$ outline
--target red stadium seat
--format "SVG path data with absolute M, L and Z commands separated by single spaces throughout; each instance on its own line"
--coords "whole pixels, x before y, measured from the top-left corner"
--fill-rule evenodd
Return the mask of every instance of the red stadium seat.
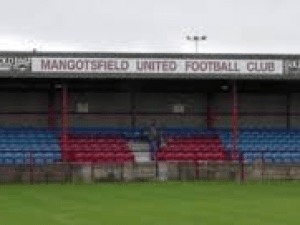
M 164 159 L 167 160 L 174 160 L 175 159 L 174 155 L 176 155 L 174 153 L 166 152 L 164 155 Z
M 127 162 L 126 161 L 126 154 L 124 153 L 118 152 L 120 153 L 116 153 L 115 157 L 116 155 L 116 162 L 121 163 Z
M 108 152 L 104 154 L 104 158 L 105 162 L 111 163 L 115 161 L 116 157 L 115 159 L 116 155 L 115 154 L 111 152 Z
M 107 146 L 101 146 L 101 151 L 104 152 L 110 152 L 110 148 Z
M 225 154 L 223 149 L 221 139 L 208 139 L 186 138 L 174 138 L 169 140 L 168 138 L 167 147 L 163 149 L 162 148 L 163 152 L 159 153 L 158 158 L 168 160 L 215 160 L 226 159 Z
M 183 158 L 181 159 L 186 160 L 195 160 L 195 154 L 191 152 L 185 152 L 187 153 L 183 153 Z
M 185 154 L 181 152 L 174 154 L 175 158 L 174 160 L 181 160 L 179 161 L 185 160 Z
M 95 162 L 97 163 L 101 163 L 105 162 L 105 158 L 104 155 L 106 154 L 102 153 L 96 153 L 94 157 Z
M 202 152 L 198 152 L 196 155 L 196 159 L 199 160 L 204 160 L 205 158 L 205 154 Z
M 69 138 L 64 146 L 62 151 L 69 152 L 63 154 L 61 158 L 68 160 L 73 160 L 77 162 L 88 163 L 114 163 L 130 161 L 134 159 L 133 155 L 125 140 L 121 138 L 97 138 L 99 137 L 85 138 L 83 135 L 82 138 Z
M 91 161 L 92 163 L 92 158 L 93 158 L 91 153 L 85 153 L 85 161 L 90 163 Z
M 158 156 L 158 160 L 165 160 L 165 158 L 166 152 L 159 152 L 157 158 Z
M 210 160 L 213 160 L 214 158 L 214 153 L 209 152 L 207 153 L 206 154 L 206 158 Z

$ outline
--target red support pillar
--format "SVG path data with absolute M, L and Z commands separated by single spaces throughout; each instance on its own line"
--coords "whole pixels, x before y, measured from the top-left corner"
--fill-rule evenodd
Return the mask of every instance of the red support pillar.
M 238 107 L 238 102 L 237 100 L 238 96 L 237 89 L 237 84 L 235 79 L 233 87 L 233 100 L 232 119 L 232 145 L 233 147 L 232 152 L 233 160 L 238 161 L 238 162 L 240 165 L 240 177 L 242 182 L 245 181 L 245 168 L 243 155 L 238 151 Z
M 62 84 L 62 88 L 61 105 L 61 141 L 62 151 L 64 151 L 64 147 L 67 143 L 67 129 L 68 119 L 67 96 L 68 96 L 67 89 L 67 84 L 63 83 L 65 84 Z
M 233 100 L 232 115 L 232 119 L 231 117 L 232 123 L 232 151 L 233 155 L 237 155 L 238 135 L 238 113 L 237 96 L 237 86 L 236 81 L 235 79 L 233 86 Z

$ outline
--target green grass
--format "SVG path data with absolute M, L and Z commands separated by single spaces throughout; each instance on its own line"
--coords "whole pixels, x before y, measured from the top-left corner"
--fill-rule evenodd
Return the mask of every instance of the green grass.
M 218 182 L 171 182 L 167 183 L 151 184 L 144 183 L 125 185 L 36 185 L 19 186 L 15 185 L 0 186 L 0 225 L 28 224 L 47 225 L 62 224 L 79 225 L 115 225 L 122 224 L 164 225 L 168 224 L 172 225 L 213 224 L 247 225 L 260 224 L 272 225 L 287 224 L 300 224 L 300 184 L 258 184 L 238 185 L 234 183 Z

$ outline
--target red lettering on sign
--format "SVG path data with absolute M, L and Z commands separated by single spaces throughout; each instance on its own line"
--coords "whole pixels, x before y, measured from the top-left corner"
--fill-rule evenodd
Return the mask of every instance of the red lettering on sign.
M 270 72 L 275 71 L 275 67 L 274 62 L 260 62 L 255 61 L 251 62 L 248 62 L 247 65 L 247 70 L 251 72 Z
M 207 62 L 208 66 L 208 70 L 211 71 L 215 71 L 215 62 L 214 61 L 211 61 Z
M 75 68 L 75 64 L 74 60 L 69 60 L 68 63 L 68 69 L 70 70 L 74 70 Z
M 105 64 L 107 64 L 107 69 L 110 70 L 114 70 L 115 68 L 115 66 L 114 61 L 109 61 Z
M 177 67 L 176 62 L 172 61 L 152 61 L 144 60 L 142 61 L 136 61 L 136 68 L 138 71 L 151 72 L 168 72 L 176 70 Z
M 59 70 L 59 63 L 58 65 L 57 60 L 53 60 L 52 64 L 52 68 L 50 69 L 55 70 Z
M 84 60 L 85 68 L 85 70 L 89 70 L 89 62 L 91 61 L 87 60 Z
M 186 61 L 185 68 L 186 71 L 191 71 L 189 70 L 196 71 L 199 69 L 199 64 L 198 64 L 194 61 Z
M 44 70 L 50 70 L 51 68 L 51 63 L 49 59 L 47 60 L 42 59 L 41 62 L 41 68 L 42 72 Z
M 79 61 L 76 61 L 76 70 L 82 70 L 83 69 L 83 65 L 84 65 L 82 61 L 81 60 L 77 60 Z
M 201 61 L 203 62 L 200 62 L 200 70 L 203 71 L 207 71 L 208 67 L 207 62 L 203 61 L 205 62 Z
M 106 69 L 106 62 L 101 60 L 102 61 L 98 61 L 98 68 L 96 69 L 101 70 L 102 67 L 105 71 Z
M 214 67 L 215 71 L 221 71 L 222 69 L 222 64 L 221 66 L 220 62 L 216 61 L 214 63 Z
M 61 69 L 66 70 L 68 69 L 67 60 L 59 60 L 59 67 L 60 71 Z
M 91 69 L 92 71 L 97 70 L 97 62 L 98 61 L 94 60 L 92 61 L 91 62 Z
M 121 68 L 124 72 L 124 70 L 128 70 L 129 68 L 129 62 L 127 61 L 121 61 Z

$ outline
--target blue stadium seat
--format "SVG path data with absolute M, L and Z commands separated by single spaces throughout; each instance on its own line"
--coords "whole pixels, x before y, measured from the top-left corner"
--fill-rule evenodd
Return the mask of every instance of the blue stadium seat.
M 293 162 L 298 163 L 300 163 L 300 153 L 292 153 L 292 156 L 291 156 L 293 160 Z
M 40 165 L 44 164 L 44 159 L 42 158 L 35 158 L 34 161 L 35 164 Z
M 20 164 L 24 164 L 25 156 L 24 158 L 24 153 L 17 153 L 14 155 L 15 163 L 15 164 L 20 165 Z
M 4 158 L 4 164 L 7 165 L 13 165 L 14 163 L 14 162 L 13 158 Z

